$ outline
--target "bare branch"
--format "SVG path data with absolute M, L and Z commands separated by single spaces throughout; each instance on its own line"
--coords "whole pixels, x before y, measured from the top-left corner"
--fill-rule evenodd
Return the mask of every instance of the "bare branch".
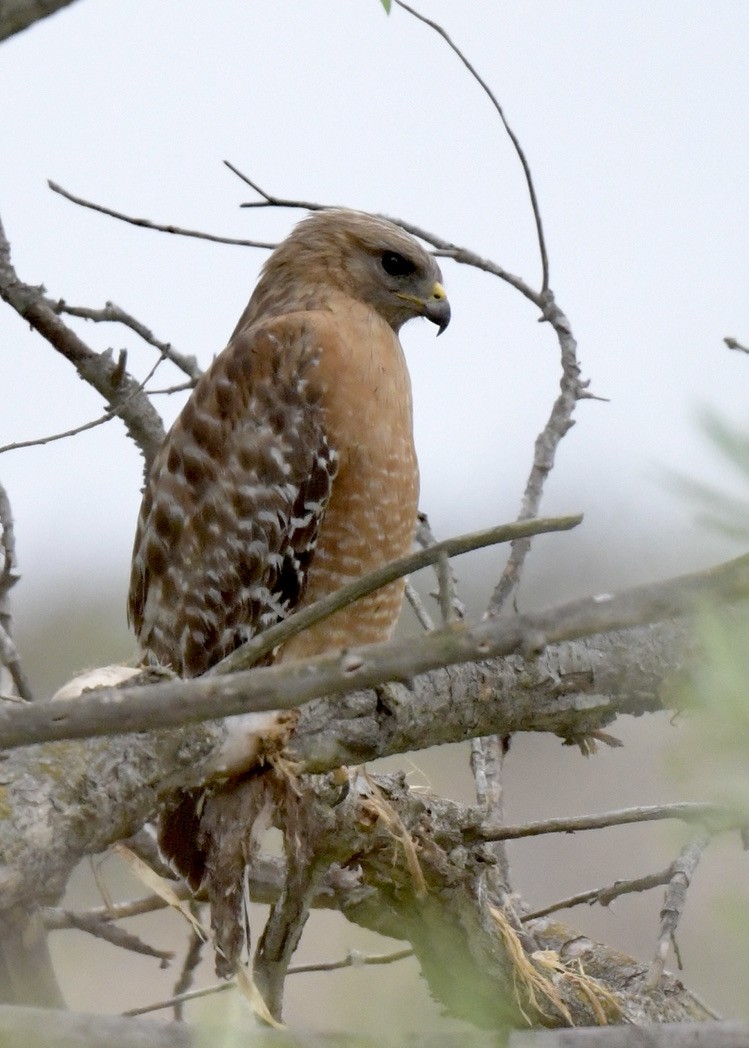
M 394 848 L 391 823 L 381 818 L 367 791 L 352 787 L 341 801 L 340 785 L 324 776 L 313 776 L 300 781 L 305 807 L 305 830 L 320 847 L 322 860 L 332 841 L 339 853 L 356 857 L 362 878 L 349 871 L 347 884 L 336 890 L 334 878 L 322 884 L 329 898 L 350 919 L 362 924 L 410 940 L 433 990 L 456 1014 L 500 1015 L 513 1004 L 496 996 L 512 979 L 512 963 L 493 923 L 482 920 L 488 901 L 476 895 L 476 873 L 486 862 L 481 839 L 470 839 L 470 826 L 482 826 L 483 813 L 409 789 L 402 776 L 366 777 L 365 786 L 373 782 L 402 825 L 405 838 L 413 842 L 424 880 L 429 887 L 428 906 L 421 897 L 403 847 Z M 99 850 L 137 818 L 145 819 L 168 790 L 164 768 L 172 769 L 172 785 L 190 774 L 193 783 L 205 756 L 202 739 L 199 749 L 187 747 L 188 734 L 156 732 L 131 740 L 124 755 L 125 738 L 66 746 L 64 763 L 55 762 L 53 753 L 44 747 L 8 755 L 4 766 L 9 823 L 17 835 L 12 845 L 0 841 L 6 861 L 0 891 L 4 903 L 22 904 L 27 897 L 37 897 L 42 884 L 48 896 L 63 891 L 66 873 L 85 851 Z M 643 993 L 642 978 L 618 990 L 625 1011 L 660 1007 L 660 999 Z M 22 821 L 28 789 L 33 788 L 36 808 L 26 817 L 45 822 L 45 835 L 28 834 Z M 565 996 L 565 1002 L 580 1020 L 590 1016 L 586 1004 Z M 466 999 L 462 982 L 454 983 L 455 972 L 469 971 L 474 991 Z M 667 995 L 680 1010 L 684 1001 L 675 999 L 672 979 L 657 991 Z M 596 963 L 585 957 L 586 973 L 598 979 Z M 453 966 L 444 966 L 446 953 L 454 958 Z M 603 981 L 616 977 L 617 967 Z
M 542 278 L 541 295 L 545 294 L 549 286 L 549 265 L 539 205 L 529 164 L 518 139 L 508 122 L 502 107 L 490 87 L 440 24 L 421 14 L 402 0 L 394 0 L 398 5 L 417 19 L 431 28 L 442 37 L 450 48 L 457 56 L 490 100 L 499 117 L 513 145 L 521 164 L 529 193 L 536 230 L 542 266 Z
M 456 556 L 487 546 L 515 539 L 518 535 L 565 531 L 577 526 L 582 520 L 581 516 L 571 517 L 548 518 L 497 526 L 484 531 L 472 533 L 433 543 L 424 550 L 408 555 L 372 571 L 325 598 L 291 615 L 283 621 L 252 638 L 213 667 L 208 674 L 233 673 L 251 666 L 267 654 L 301 632 L 369 594 L 402 577 L 420 569 L 439 562 L 440 557 Z M 462 618 L 463 605 L 456 598 L 451 577 L 450 592 L 447 599 L 457 618 Z
M 679 857 L 674 863 L 660 914 L 661 925 L 656 952 L 648 974 L 647 984 L 651 987 L 657 986 L 662 979 L 669 946 L 673 945 L 676 951 L 675 933 L 686 903 L 687 892 L 696 868 L 705 849 L 710 841 L 710 835 L 701 832 L 685 845 Z M 679 968 L 683 967 L 679 961 Z
M 723 341 L 728 348 L 734 350 L 749 354 L 749 348 L 741 343 L 733 337 L 725 337 Z
M 577 600 L 542 613 L 487 620 L 470 628 L 462 623 L 418 637 L 352 650 L 341 656 L 322 656 L 298 663 L 293 662 L 231 674 L 219 674 L 122 689 L 105 688 L 82 697 L 0 710 L 0 748 L 11 748 L 42 741 L 140 731 L 146 722 L 151 729 L 185 724 L 247 712 L 296 708 L 314 698 L 347 694 L 388 681 L 409 680 L 436 668 L 480 661 L 517 652 L 540 654 L 548 645 L 688 614 L 708 600 L 731 601 L 749 596 L 749 554 L 710 570 L 635 588 L 616 595 L 604 594 Z M 533 695 L 528 678 L 513 714 L 485 702 L 472 724 L 476 734 L 492 734 L 482 726 L 505 721 L 499 733 L 507 734 L 519 729 L 511 726 L 521 706 L 536 730 L 555 730 L 570 717 L 570 706 L 555 700 L 556 728 L 550 710 L 535 717 L 523 703 Z M 468 736 L 464 722 L 456 723 L 454 712 L 439 723 L 435 713 L 421 745 L 432 745 L 445 729 Z M 579 732 L 602 726 L 595 717 L 575 716 Z M 629 653 L 622 646 L 618 657 L 632 660 L 635 654 L 644 662 L 643 650 Z M 350 762 L 349 758 L 326 754 L 334 760 L 327 768 Z M 424 680 L 436 697 L 440 690 L 438 679 Z M 594 696 L 593 707 L 609 706 L 604 696 Z M 632 642 L 634 638 L 616 637 L 616 642 Z M 628 671 L 637 676 L 636 665 Z M 398 737 L 390 731 L 391 743 Z
M 160 395 L 170 395 L 191 390 L 195 384 L 191 381 L 190 381 L 161 389 L 150 389 L 147 391 L 150 397 Z
M 354 950 L 348 952 L 344 958 L 337 961 L 313 963 L 289 967 L 288 975 L 316 972 L 340 970 L 351 967 L 388 965 L 413 956 L 413 949 L 403 949 L 384 954 L 367 955 Z
M 246 1048 L 247 1030 L 241 1029 L 233 1034 L 224 1027 L 214 1028 L 205 1022 L 194 1028 L 179 1022 L 155 1022 L 149 1019 L 64 1012 L 50 1009 L 0 1007 L 0 1034 L 9 1045 L 43 1045 L 48 1048 L 144 1048 L 198 1048 L 206 1044 L 220 1044 L 226 1048 Z M 514 1031 L 509 1035 L 508 1048 L 570 1048 L 570 1036 L 574 1036 L 576 1048 L 644 1048 L 643 1031 L 638 1025 L 584 1029 L 535 1032 Z M 647 1030 L 649 1048 L 749 1048 L 749 1027 L 739 1022 L 709 1023 L 682 1022 Z M 252 1048 L 331 1048 L 341 1043 L 340 1037 L 326 1037 L 301 1031 L 284 1031 L 280 1038 L 278 1031 L 257 1027 L 252 1030 Z M 471 1030 L 470 1048 L 497 1048 L 497 1031 Z M 432 1048 L 445 1042 L 432 1031 L 424 1034 L 414 1033 L 408 1036 L 408 1048 Z M 356 1035 L 356 1048 L 386 1048 L 388 1043 L 381 1036 Z M 455 1035 L 447 1035 L 455 1043 Z
M 178 992 L 168 998 L 145 1005 L 135 1007 L 122 1012 L 122 1017 L 135 1017 L 144 1015 L 169 1008 L 174 1008 L 175 1018 L 181 1019 L 182 1013 L 182 1005 L 191 1001 L 218 994 L 228 991 L 237 991 L 236 981 L 225 981 L 197 989 Z
M 50 443 L 73 437 L 111 421 L 119 415 L 114 411 L 109 411 L 98 418 L 61 432 L 27 440 L 10 443 L 0 447 L 0 454 L 22 449 L 39 446 L 44 446 Z
M 11 264 L 10 246 L 0 221 L 0 296 L 59 352 L 74 365 L 80 376 L 100 393 L 124 422 L 128 433 L 142 452 L 147 470 L 163 440 L 164 429 L 160 418 L 138 383 L 107 353 L 97 354 L 60 320 L 53 307 L 44 296 L 43 289 L 22 283 Z
M 183 1020 L 183 1010 L 182 1005 L 185 1000 L 190 998 L 184 996 L 190 993 L 189 989 L 193 982 L 196 970 L 200 962 L 205 942 L 204 935 L 192 926 L 189 939 L 188 946 L 183 962 L 179 977 L 175 985 L 172 1001 L 175 1020 Z M 195 918 L 198 918 L 199 907 L 193 899 L 190 903 L 190 910 Z
M 438 586 L 437 591 L 432 591 L 429 595 L 438 601 L 442 617 L 443 624 L 455 621 L 462 621 L 465 617 L 466 609 L 458 594 L 457 578 L 448 558 L 449 554 L 446 549 L 439 557 L 435 565 L 435 570 Z M 415 542 L 423 548 L 437 550 L 439 544 L 432 530 L 430 522 L 426 513 L 419 511 L 417 518 L 417 523 L 415 531 Z
M 245 202 L 240 206 L 247 209 L 273 207 L 285 209 L 300 209 L 312 211 L 326 210 L 336 206 L 312 201 L 298 200 L 278 197 L 269 193 L 264 190 L 248 176 L 242 172 L 228 160 L 222 161 L 227 168 L 262 197 L 260 202 Z
M 120 323 L 134 331 L 144 341 L 159 350 L 162 359 L 169 359 L 193 381 L 187 386 L 181 388 L 192 388 L 203 373 L 195 357 L 181 353 L 174 348 L 171 343 L 166 343 L 156 338 L 146 326 L 113 302 L 108 301 L 103 309 L 98 310 L 85 307 L 76 307 L 68 305 L 64 300 L 59 300 L 54 306 L 56 312 L 78 317 L 96 322 L 111 322 Z
M 635 823 L 675 819 L 689 823 L 699 823 L 723 830 L 741 829 L 743 824 L 737 817 L 736 812 L 710 803 L 680 802 L 662 805 L 636 807 L 594 815 L 557 818 L 516 826 L 504 826 L 493 820 L 484 820 L 474 826 L 467 826 L 464 832 L 466 840 L 479 840 L 486 841 L 518 839 L 553 833 L 570 833 Z M 701 834 L 702 851 L 710 838 Z M 674 865 L 675 874 L 681 871 L 680 859 Z
M 154 894 L 126 902 L 97 907 L 84 911 L 72 911 L 55 907 L 46 907 L 42 912 L 42 917 L 45 927 L 50 931 L 76 927 L 79 920 L 91 920 L 99 923 L 112 922 L 126 918 L 151 913 L 166 908 L 168 904 L 163 897 Z M 178 899 L 187 900 L 193 897 L 193 893 L 186 882 L 178 882 L 170 886 Z
M 98 919 L 87 914 L 75 914 L 67 910 L 65 928 L 72 928 L 85 932 L 96 938 L 106 941 L 115 946 L 130 951 L 161 960 L 163 967 L 175 957 L 173 951 L 158 950 L 131 933 L 109 922 Z
M 367 955 L 353 950 L 348 952 L 345 957 L 337 961 L 321 962 L 288 967 L 287 975 L 334 971 L 354 967 L 375 966 L 388 965 L 413 956 L 413 949 L 406 948 L 386 954 Z M 150 1013 L 230 990 L 237 990 L 236 982 L 223 982 L 191 991 L 183 992 L 165 1000 L 136 1008 L 123 1012 L 123 1016 L 136 1016 Z
M 49 179 L 48 184 L 50 189 L 77 205 L 90 209 L 130 224 L 156 231 L 230 245 L 267 249 L 272 250 L 277 244 L 267 242 L 226 237 L 188 229 L 172 225 L 159 224 L 143 218 L 136 218 L 79 197 L 67 191 Z
M 411 582 L 407 577 L 405 585 L 405 596 L 413 610 L 417 619 L 427 633 L 434 629 L 435 625 L 425 607 L 418 593 Z
M 571 908 L 584 904 L 599 903 L 604 906 L 608 906 L 616 898 L 624 894 L 643 892 L 667 883 L 673 872 L 673 863 L 667 868 L 657 873 L 629 880 L 619 880 L 608 886 L 579 893 L 541 908 L 522 914 L 521 921 L 525 922 L 532 921 L 563 909 Z
M 137 396 L 143 391 L 146 385 L 154 375 L 165 358 L 162 354 L 153 365 L 143 380 L 137 384 L 126 400 L 121 403 L 117 408 L 107 412 L 99 418 L 62 432 L 30 440 L 13 443 L 0 447 L 0 454 L 14 450 L 43 445 L 60 440 L 69 438 L 106 423 L 118 417 L 122 417 L 123 409 Z M 118 358 L 117 371 L 119 375 L 124 375 L 126 366 L 127 354 L 126 350 L 121 350 Z
M 577 346 L 568 320 L 553 300 L 552 294 L 548 291 L 543 313 L 544 319 L 551 323 L 559 340 L 562 366 L 561 391 L 552 408 L 548 421 L 536 440 L 532 466 L 521 503 L 518 520 L 538 516 L 545 481 L 553 467 L 558 446 L 573 424 L 572 417 L 576 404 L 584 396 L 587 384 L 581 380 L 577 354 Z M 509 558 L 486 612 L 490 617 L 499 615 L 517 591 L 523 566 L 531 545 L 529 539 L 521 538 L 512 544 Z

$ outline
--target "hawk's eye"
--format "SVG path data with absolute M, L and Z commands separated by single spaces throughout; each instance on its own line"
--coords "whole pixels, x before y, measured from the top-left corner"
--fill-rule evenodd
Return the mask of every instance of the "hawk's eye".
M 396 252 L 386 251 L 381 255 L 381 263 L 384 270 L 389 276 L 405 276 L 414 273 L 416 269 L 416 264 L 402 255 Z

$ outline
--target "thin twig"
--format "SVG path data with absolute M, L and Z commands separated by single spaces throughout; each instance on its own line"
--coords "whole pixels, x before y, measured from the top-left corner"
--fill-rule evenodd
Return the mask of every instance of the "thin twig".
M 232 673 L 255 664 L 262 657 L 301 632 L 365 596 L 406 575 L 437 562 L 441 555 L 454 556 L 488 546 L 511 540 L 520 533 L 535 534 L 547 531 L 568 530 L 578 525 L 582 519 L 578 516 L 519 522 L 445 540 L 376 569 L 332 594 L 297 612 L 249 640 L 214 666 L 207 675 Z M 456 610 L 463 607 L 458 603 Z
M 168 359 L 191 379 L 193 387 L 203 372 L 194 356 L 184 354 L 176 350 L 170 343 L 166 343 L 156 338 L 146 326 L 113 302 L 108 301 L 103 309 L 70 306 L 63 300 L 59 300 L 54 307 L 57 312 L 97 322 L 105 322 L 120 323 L 134 331 L 144 341 L 159 350 L 163 359 Z
M 321 962 L 289 967 L 286 974 L 291 975 L 318 972 L 328 972 L 352 967 L 386 965 L 413 956 L 413 949 L 405 948 L 388 954 L 366 955 L 351 950 L 341 961 Z M 165 1000 L 123 1012 L 123 1016 L 132 1017 L 180 1005 L 187 1002 L 237 988 L 234 981 L 217 983 L 201 989 L 181 993 Z
M 158 389 L 147 389 L 148 396 L 167 395 L 193 390 L 195 383 L 191 381 L 169 387 Z
M 730 349 L 739 351 L 744 353 L 749 354 L 749 348 L 741 343 L 736 339 L 732 337 L 725 337 L 723 340 L 726 346 Z
M 517 839 L 553 833 L 570 833 L 636 823 L 674 819 L 689 823 L 709 823 L 715 831 L 722 830 L 727 831 L 741 828 L 735 811 L 710 803 L 688 802 L 679 802 L 665 805 L 635 807 L 594 815 L 550 819 L 518 826 L 499 826 L 492 820 L 485 820 L 476 825 L 465 828 L 464 836 L 467 841 L 481 840 L 486 841 Z M 701 835 L 698 839 L 703 850 L 709 838 Z M 674 865 L 675 874 L 680 872 L 679 859 Z
M 438 584 L 438 598 L 443 625 L 447 625 L 455 620 L 452 601 L 450 564 L 446 551 L 441 551 L 437 556 L 436 569 Z
M 118 413 L 111 409 L 98 418 L 61 432 L 23 441 L 14 442 L 0 447 L 0 454 L 16 450 L 46 445 L 61 440 L 70 438 L 109 422 L 118 417 Z
M 557 335 L 561 353 L 562 375 L 560 383 L 561 391 L 554 404 L 547 422 L 535 442 L 533 461 L 521 503 L 518 520 L 538 516 L 546 480 L 553 467 L 558 446 L 573 424 L 572 417 L 576 405 L 585 392 L 587 383 L 582 380 L 577 355 L 577 344 L 572 334 L 569 322 L 557 305 L 549 291 L 547 304 L 544 309 L 544 319 L 551 323 Z M 512 545 L 507 563 L 487 609 L 487 615 L 496 616 L 503 612 L 519 586 L 522 569 L 530 547 L 529 539 L 520 539 Z
M 461 621 L 465 618 L 466 608 L 458 594 L 457 577 L 447 557 L 441 557 L 436 561 L 435 569 L 438 585 L 437 591 L 431 591 L 429 595 L 438 601 L 444 624 L 454 621 Z M 439 545 L 431 527 L 427 513 L 419 512 L 414 536 L 415 542 L 424 549 L 434 549 Z
M 52 442 L 72 437 L 111 421 L 116 418 L 122 418 L 127 406 L 134 398 L 144 391 L 145 386 L 155 374 L 159 366 L 167 358 L 162 355 L 153 365 L 144 379 L 136 386 L 125 400 L 96 419 L 59 433 L 10 444 L 0 447 L 0 454 L 10 451 L 37 446 L 43 446 Z M 124 374 L 126 359 L 126 351 L 122 350 L 119 355 L 118 366 Z
M 704 851 L 711 839 L 709 834 L 700 833 L 685 845 L 680 855 L 673 865 L 673 870 L 665 894 L 663 906 L 660 912 L 661 925 L 656 952 L 647 977 L 647 986 L 652 988 L 658 985 L 663 975 L 665 964 L 670 944 L 675 948 L 679 970 L 682 966 L 675 938 L 675 933 L 686 904 L 687 892 L 696 868 Z
M 238 177 L 262 197 L 261 201 L 241 203 L 240 207 L 246 209 L 273 207 L 285 209 L 297 209 L 313 211 L 329 210 L 337 205 L 322 204 L 318 202 L 278 197 L 263 190 L 258 184 L 229 161 L 224 159 L 223 164 Z
M 603 906 L 608 906 L 616 898 L 625 894 L 643 892 L 662 885 L 668 883 L 673 873 L 673 863 L 668 868 L 656 873 L 628 880 L 618 880 L 611 885 L 579 893 L 522 915 L 520 921 L 525 922 L 534 920 L 563 909 L 571 908 L 584 904 L 590 905 L 597 903 Z
M 203 936 L 194 926 L 191 931 L 186 952 L 180 973 L 174 988 L 174 1019 L 180 1022 L 183 1018 L 183 1004 L 182 995 L 188 992 L 193 982 L 196 970 L 200 962 L 205 940 Z M 195 900 L 190 900 L 190 910 L 195 918 L 199 918 L 199 907 Z
M 709 1005 L 698 995 L 693 991 L 686 988 L 684 991 L 691 1000 L 695 1002 L 699 1009 L 704 1010 L 705 1014 L 716 1021 L 720 1021 L 724 1019 L 723 1015 L 719 1013 Z
M 521 278 L 511 273 L 493 261 L 481 256 L 469 249 L 455 244 L 402 218 L 378 212 L 377 216 L 400 226 L 405 231 L 431 245 L 435 256 L 449 258 L 462 265 L 466 265 L 488 273 L 509 284 L 540 309 L 543 309 L 547 296 L 534 289 Z M 228 168 L 263 197 L 261 201 L 244 202 L 239 207 L 251 209 L 277 208 L 282 209 L 298 209 L 314 211 L 327 210 L 337 206 L 311 201 L 276 196 L 265 191 L 246 175 L 228 161 L 223 161 Z
M 51 190 L 78 205 L 98 212 L 121 221 L 140 227 L 176 235 L 200 239 L 223 244 L 272 250 L 277 246 L 275 243 L 221 236 L 171 225 L 159 224 L 143 218 L 137 218 L 82 198 L 66 190 L 50 179 L 47 184 Z
M 431 631 L 436 627 L 434 623 L 426 609 L 420 596 L 411 582 L 407 577 L 405 585 L 405 596 L 412 608 L 417 619 L 427 633 Z
M 353 967 L 387 965 L 413 956 L 414 952 L 412 948 L 404 948 L 387 954 L 367 955 L 352 950 L 341 960 L 329 962 L 320 962 L 294 966 L 288 968 L 288 974 L 297 974 L 333 971 Z
M 138 937 L 118 926 L 114 925 L 110 922 L 100 920 L 88 914 L 75 913 L 65 910 L 66 920 L 64 927 L 80 930 L 122 949 L 159 959 L 162 963 L 162 967 L 166 967 L 174 957 L 174 951 L 160 950 L 146 943 Z
M 47 907 L 42 911 L 43 923 L 49 931 L 78 926 L 73 922 L 86 919 L 103 923 L 151 913 L 167 908 L 169 904 L 162 896 L 152 894 L 122 903 L 113 903 L 107 906 L 94 907 L 86 911 L 71 911 L 57 907 Z M 194 896 L 186 882 L 178 882 L 169 886 L 180 900 L 189 900 Z
M 486 94 L 499 116 L 507 134 L 511 141 L 522 166 L 532 207 L 542 265 L 542 280 L 541 293 L 545 294 L 549 286 L 549 265 L 539 205 L 529 164 L 518 139 L 507 120 L 502 107 L 490 87 L 440 24 L 421 14 L 402 0 L 394 0 L 398 5 L 417 19 L 431 28 L 442 37 Z
M 224 981 L 204 988 L 187 991 L 153 1003 L 126 1010 L 120 1014 L 124 1017 L 134 1017 L 169 1008 L 177 1008 L 185 1003 L 198 999 L 232 990 L 237 990 L 236 981 Z

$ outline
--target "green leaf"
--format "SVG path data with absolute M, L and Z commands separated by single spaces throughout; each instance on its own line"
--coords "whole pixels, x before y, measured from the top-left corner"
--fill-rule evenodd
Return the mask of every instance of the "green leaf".
M 387 15 L 391 12 L 392 0 L 380 0 L 381 3 Z

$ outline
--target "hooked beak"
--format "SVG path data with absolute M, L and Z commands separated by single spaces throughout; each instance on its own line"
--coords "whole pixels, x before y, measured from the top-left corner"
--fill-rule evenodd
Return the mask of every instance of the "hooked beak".
M 433 286 L 431 294 L 424 304 L 424 314 L 427 318 L 438 326 L 438 336 L 441 335 L 448 325 L 451 318 L 451 311 L 448 299 L 444 288 L 438 281 Z
M 445 290 L 439 282 L 435 282 L 428 298 L 424 299 L 420 297 L 404 293 L 396 292 L 396 296 L 418 307 L 420 313 L 438 326 L 438 336 L 445 330 L 451 320 L 451 311 Z

